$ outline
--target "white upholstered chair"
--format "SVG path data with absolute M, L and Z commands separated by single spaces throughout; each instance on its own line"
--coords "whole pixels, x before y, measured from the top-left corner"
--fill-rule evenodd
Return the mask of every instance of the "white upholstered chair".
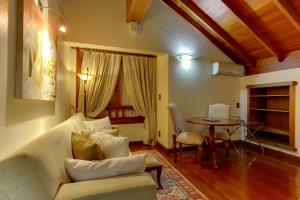
M 205 137 L 201 134 L 202 133 L 185 131 L 180 116 L 179 112 L 175 104 L 171 102 L 168 106 L 169 109 L 172 117 L 173 125 L 175 133 L 172 135 L 173 139 L 174 163 L 175 162 L 176 164 L 177 160 L 177 144 L 179 144 L 180 154 L 182 154 L 182 146 L 183 144 L 188 145 L 197 145 L 198 149 L 198 156 L 197 156 L 200 160 L 203 155 L 203 150 L 202 146 L 205 141 Z
M 230 154 L 229 151 L 230 147 L 230 143 L 232 144 L 236 151 L 239 158 L 239 151 L 231 140 L 230 138 L 231 134 L 235 132 L 238 128 L 231 129 L 231 127 L 217 127 L 215 131 L 215 139 L 217 140 L 221 140 L 224 142 L 225 152 L 225 157 L 228 158 Z M 227 119 L 230 118 L 230 106 L 225 104 L 218 103 L 216 104 L 209 105 L 208 113 L 208 117 L 211 118 L 223 118 Z M 208 136 L 209 132 L 205 132 L 204 136 Z

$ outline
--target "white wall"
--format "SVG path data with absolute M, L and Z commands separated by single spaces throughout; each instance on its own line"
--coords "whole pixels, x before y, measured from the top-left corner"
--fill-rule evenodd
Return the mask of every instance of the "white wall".
M 240 102 L 240 95 L 239 78 L 237 77 L 211 76 L 211 62 L 207 60 L 199 58 L 200 59 L 192 59 L 189 69 L 184 63 L 182 63 L 176 58 L 172 57 L 169 71 L 169 101 L 175 103 L 180 111 L 183 120 L 189 117 L 200 116 L 207 116 L 209 104 L 220 103 L 231 105 L 231 115 L 238 115 L 240 111 L 236 107 L 236 103 Z M 194 130 L 201 130 L 203 127 L 187 124 L 185 124 L 187 128 Z M 238 133 L 233 139 L 239 139 Z
M 63 42 L 62 49 L 62 56 L 66 67 L 73 74 L 72 78 L 69 82 L 70 87 L 69 90 L 71 98 L 71 105 L 75 106 L 76 102 L 76 98 L 75 94 L 76 86 L 76 50 L 70 47 L 81 47 L 101 49 L 114 50 L 128 52 L 140 53 L 156 55 L 157 57 L 157 73 L 158 77 L 157 82 L 157 87 L 158 91 L 163 95 L 164 99 L 163 101 L 157 102 L 157 105 L 161 106 L 157 114 L 158 118 L 164 120 L 165 117 L 168 117 L 167 113 L 168 87 L 168 55 L 164 53 L 158 52 L 141 50 L 124 48 L 118 47 L 104 46 L 91 44 L 70 42 Z M 118 124 L 120 134 L 129 138 L 130 141 L 142 141 L 146 133 L 144 124 Z M 167 135 L 168 131 L 166 127 L 167 124 L 162 121 L 158 122 L 158 129 L 162 131 L 162 135 Z M 80 109 L 84 106 L 79 106 Z M 162 143 L 165 144 L 165 142 Z
M 122 0 L 105 1 L 93 0 L 85 1 L 87 0 L 64 0 L 64 10 L 68 23 L 68 30 L 64 39 L 75 46 L 79 44 L 88 44 L 89 47 L 109 49 L 113 47 L 118 50 L 130 50 L 135 49 L 134 52 L 146 51 L 157 52 L 163 52 L 164 54 L 175 55 L 180 52 L 190 52 L 195 56 L 199 56 L 221 61 L 230 61 L 223 53 L 210 42 L 202 34 L 175 12 L 161 0 L 154 0 L 141 25 L 141 31 L 137 34 L 132 34 L 129 29 L 129 25 L 126 21 L 126 1 Z M 157 139 L 160 143 L 166 147 L 170 147 L 169 122 L 170 118 L 168 114 L 169 90 L 168 69 L 170 66 L 167 55 L 158 58 L 157 75 L 157 94 L 162 94 L 162 100 L 157 102 L 158 131 L 162 132 Z M 128 135 L 131 130 L 127 129 L 128 133 L 123 135 Z
M 58 59 L 57 70 L 57 97 L 56 102 L 15 99 L 15 86 L 16 50 L 15 45 L 16 35 L 16 15 L 15 11 L 16 4 L 16 0 L 0 0 L 0 53 L 0 104 L 0 158 L 16 150 L 43 133 L 47 129 L 56 125 L 68 117 L 70 112 L 69 106 L 70 104 L 70 96 L 68 92 L 70 73 L 66 69 L 60 57 Z M 60 4 L 52 4 L 56 6 Z
M 247 90 L 246 86 L 249 85 L 257 84 L 274 83 L 292 81 L 296 81 L 300 84 L 300 68 L 294 68 L 296 69 L 292 69 L 261 74 L 249 76 L 244 77 L 240 79 L 240 85 L 241 97 L 240 95 L 241 101 L 241 114 L 244 119 L 248 118 L 247 117 L 247 105 L 248 101 L 247 96 Z M 299 86 L 296 86 L 296 110 L 295 115 L 296 113 L 295 120 L 295 144 L 297 149 L 300 149 L 300 104 L 299 100 L 300 90 Z M 276 148 L 277 147 L 268 146 L 272 148 L 291 154 L 293 154 L 300 157 L 300 155 L 299 151 L 297 152 L 292 152 Z
M 194 56 L 208 57 L 212 59 L 221 60 L 228 60 L 228 58 L 204 36 L 190 24 L 168 6 L 162 0 L 154 0 L 141 24 L 141 30 L 139 34 L 135 35 L 130 32 L 129 24 L 126 21 L 126 0 L 64 0 L 64 14 L 66 14 L 68 30 L 65 36 L 65 41 L 119 47 L 134 49 L 140 49 L 154 51 L 165 52 L 174 56 L 181 51 L 187 51 L 194 54 Z

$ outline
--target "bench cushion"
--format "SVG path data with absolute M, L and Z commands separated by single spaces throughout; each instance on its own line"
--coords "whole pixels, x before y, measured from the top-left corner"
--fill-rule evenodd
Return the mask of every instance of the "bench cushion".
M 136 151 L 131 153 L 134 154 L 145 154 L 147 155 L 146 160 L 146 168 L 158 166 L 161 166 L 162 165 L 156 157 L 155 159 L 155 157 L 152 152 L 152 151 L 147 150 L 143 150 L 141 151 Z

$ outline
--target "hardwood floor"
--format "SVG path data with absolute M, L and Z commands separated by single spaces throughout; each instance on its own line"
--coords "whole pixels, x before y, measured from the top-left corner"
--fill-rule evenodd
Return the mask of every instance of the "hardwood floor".
M 231 149 L 231 155 L 228 161 L 222 158 L 222 151 L 218 151 L 218 160 L 222 167 L 218 170 L 203 168 L 197 163 L 194 161 L 193 156 L 196 151 L 192 150 L 184 151 L 182 157 L 178 156 L 178 161 L 176 165 L 174 165 L 172 153 L 166 151 L 160 147 L 156 147 L 156 149 L 204 194 L 211 200 L 267 200 L 300 200 L 300 163 L 286 157 L 279 157 L 276 155 L 268 154 L 262 155 L 259 149 L 254 150 L 244 147 L 240 147 L 241 158 L 237 159 L 235 152 Z M 132 151 L 150 149 L 151 147 L 140 145 L 135 145 L 130 147 Z

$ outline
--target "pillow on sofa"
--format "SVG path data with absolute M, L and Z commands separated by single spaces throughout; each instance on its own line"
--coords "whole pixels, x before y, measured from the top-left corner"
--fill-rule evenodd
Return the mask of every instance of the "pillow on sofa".
M 85 129 L 81 130 L 81 135 L 89 139 L 90 135 L 93 131 L 92 131 L 89 129 Z
M 130 155 L 129 154 L 129 141 L 127 137 L 117 137 L 102 133 L 103 132 L 94 132 L 90 133 L 89 139 L 96 143 L 100 146 L 104 153 L 106 159 L 107 158 L 122 157 Z
M 109 117 L 104 117 L 106 118 L 96 119 L 98 120 L 85 121 L 83 122 L 85 127 L 93 131 L 100 131 L 104 129 L 112 129 L 111 123 Z
M 96 131 L 99 132 L 110 135 L 117 137 L 120 136 L 119 133 L 118 129 L 117 128 L 114 128 L 110 129 L 103 129 L 100 131 Z M 89 138 L 90 134 L 94 132 L 96 132 L 89 129 L 83 129 L 82 131 L 81 129 L 81 134 L 86 137 Z
M 114 128 L 110 129 L 104 129 L 100 131 L 100 132 L 110 135 L 117 137 L 119 136 L 119 132 L 118 129 Z
M 119 158 L 115 158 L 107 159 L 99 161 L 90 161 L 78 160 L 69 158 L 65 158 L 65 166 L 72 180 L 77 181 L 82 181 L 91 180 L 110 177 L 120 175 L 134 173 L 142 172 L 145 170 L 145 166 L 146 154 L 141 154 Z
M 78 133 L 72 132 L 71 138 L 72 150 L 74 157 L 74 158 L 84 160 L 100 160 L 104 159 L 104 154 L 100 147 L 94 142 L 85 137 Z

